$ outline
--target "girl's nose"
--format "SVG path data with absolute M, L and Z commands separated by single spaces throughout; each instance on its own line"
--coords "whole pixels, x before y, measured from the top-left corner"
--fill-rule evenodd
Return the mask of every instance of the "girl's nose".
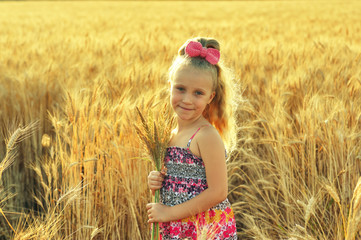
M 183 95 L 183 97 L 182 101 L 185 103 L 191 103 L 191 98 L 190 94 L 187 94 L 187 93 Z

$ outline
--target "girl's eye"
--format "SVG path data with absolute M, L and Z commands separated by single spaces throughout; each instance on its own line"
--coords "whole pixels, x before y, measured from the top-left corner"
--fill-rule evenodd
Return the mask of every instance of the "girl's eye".
M 197 91 L 196 90 L 196 95 L 203 95 L 203 92 Z
M 182 87 L 177 87 L 177 90 L 182 91 L 186 90 Z

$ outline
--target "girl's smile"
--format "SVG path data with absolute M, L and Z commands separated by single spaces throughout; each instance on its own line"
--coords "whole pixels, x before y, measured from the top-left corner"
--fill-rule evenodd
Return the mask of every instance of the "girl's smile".
M 186 110 L 189 111 L 193 109 L 190 109 L 183 107 L 180 106 L 180 108 L 184 109 L 182 110 Z

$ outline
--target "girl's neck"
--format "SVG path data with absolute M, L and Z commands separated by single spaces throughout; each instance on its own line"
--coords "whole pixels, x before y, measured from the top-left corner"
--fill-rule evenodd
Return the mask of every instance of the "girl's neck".
M 209 122 L 202 116 L 201 116 L 193 121 L 185 121 L 179 118 L 177 119 L 178 127 L 178 132 L 181 131 L 189 129 L 192 129 L 200 125 L 203 125 Z

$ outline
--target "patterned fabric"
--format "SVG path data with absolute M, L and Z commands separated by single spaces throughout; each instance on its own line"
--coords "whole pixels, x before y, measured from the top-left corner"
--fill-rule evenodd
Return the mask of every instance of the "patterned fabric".
M 161 200 L 163 204 L 170 206 L 177 205 L 189 200 L 198 195 L 208 187 L 206 179 L 205 167 L 202 159 L 192 154 L 189 149 L 189 142 L 187 148 L 175 147 L 168 147 L 165 159 L 165 165 L 167 169 L 167 174 L 164 179 L 163 185 L 161 189 Z M 207 235 L 205 239 L 226 240 L 230 240 L 237 239 L 236 230 L 236 225 L 233 211 L 227 198 L 225 200 L 207 211 L 201 213 L 181 220 L 163 223 L 160 224 L 161 239 L 165 240 L 190 239 L 194 240 L 202 236 Z M 195 136 L 193 135 L 191 139 Z

